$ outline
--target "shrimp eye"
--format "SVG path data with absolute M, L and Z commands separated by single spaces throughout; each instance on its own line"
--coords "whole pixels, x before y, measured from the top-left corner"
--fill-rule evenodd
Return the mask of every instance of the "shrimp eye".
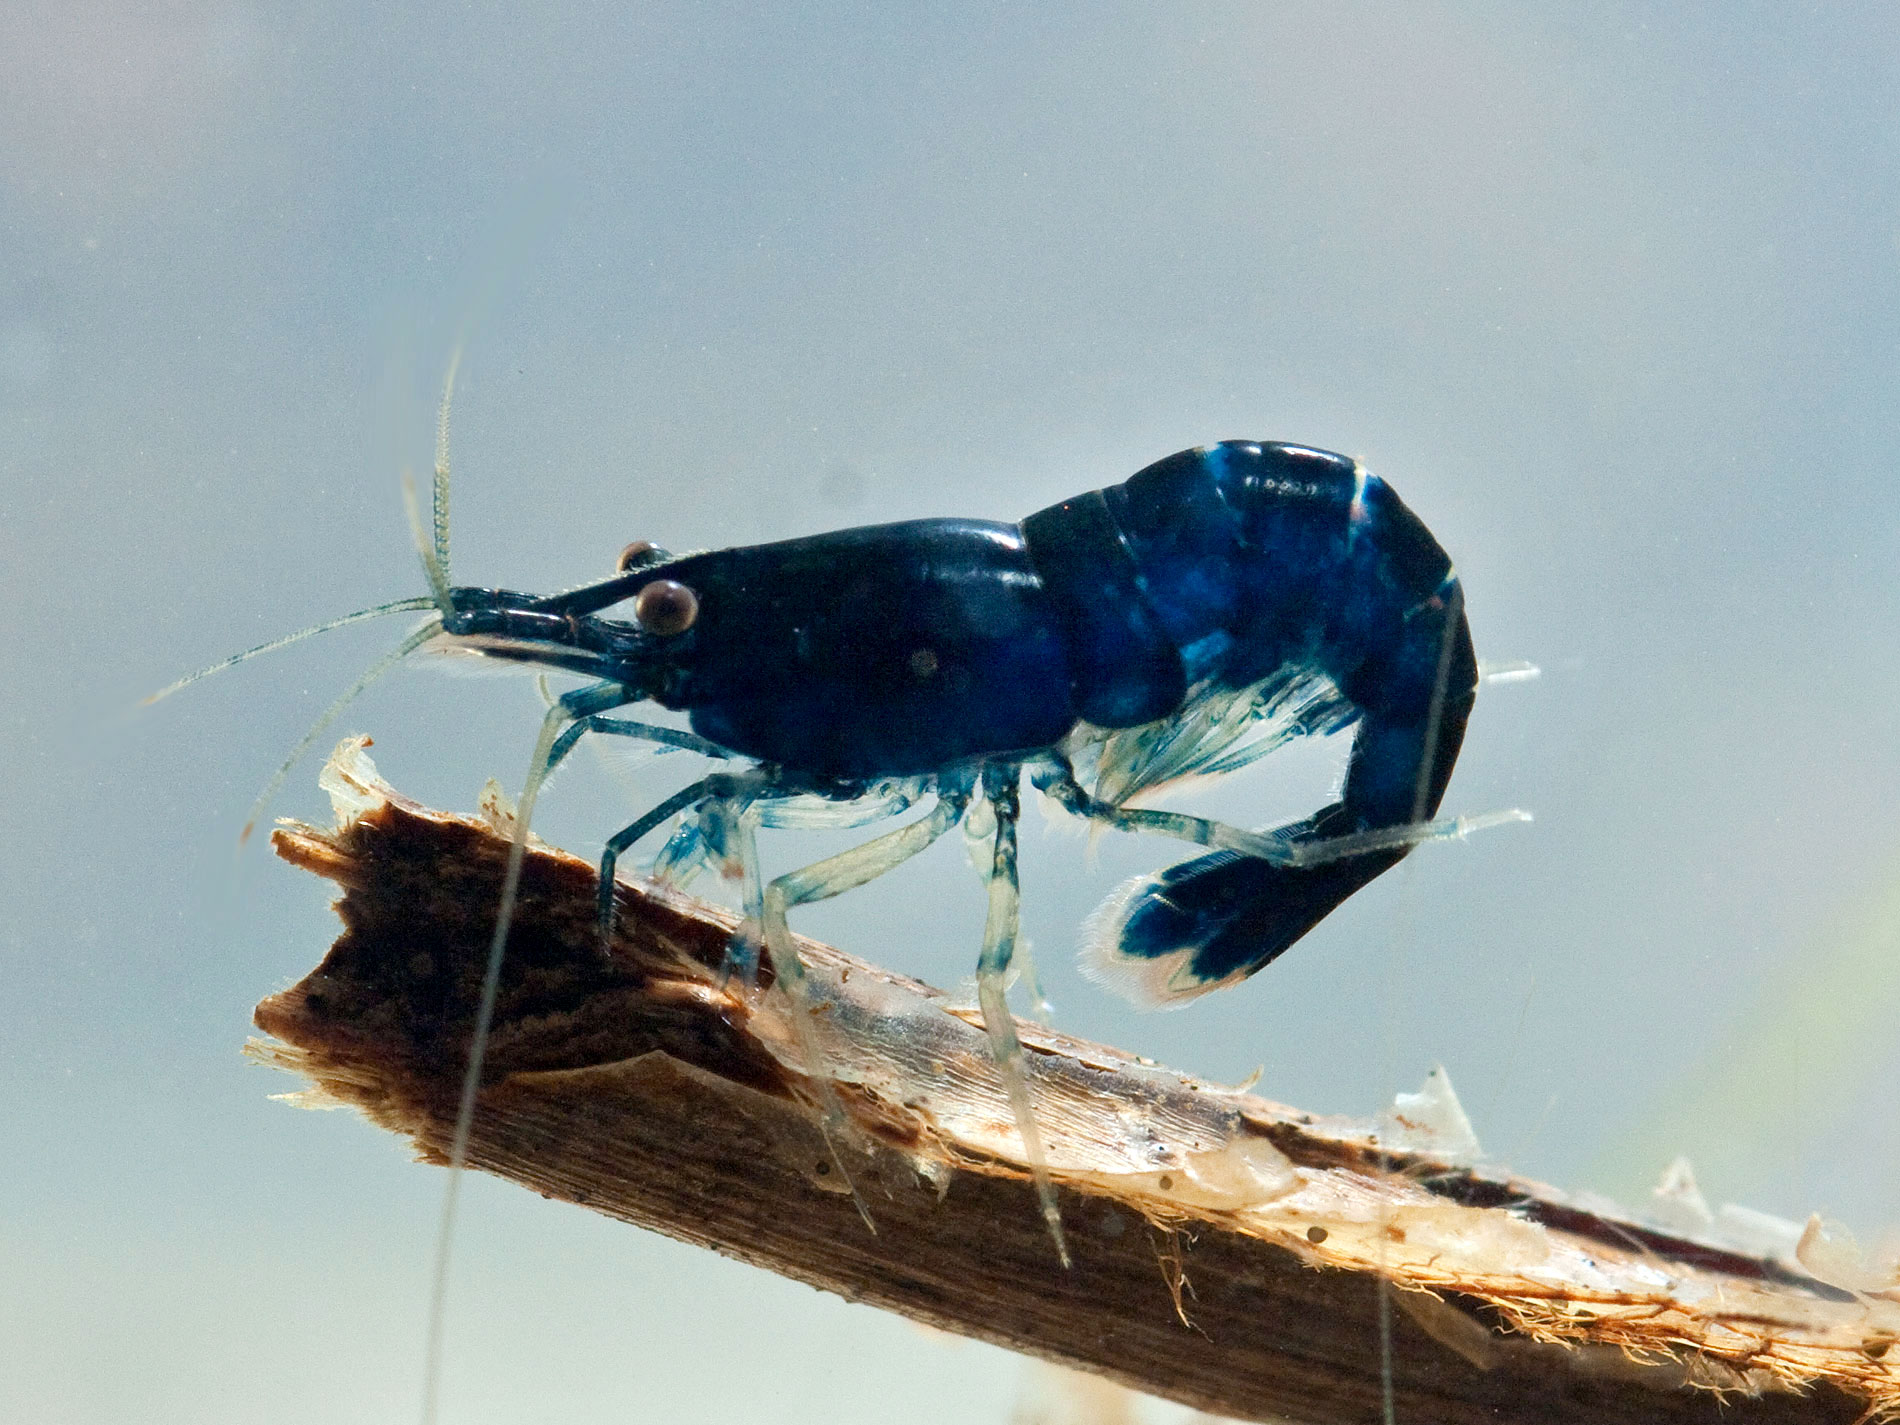
M 654 580 L 640 589 L 634 599 L 634 617 L 640 628 L 650 634 L 663 637 L 678 635 L 692 627 L 698 614 L 698 599 L 690 588 L 673 580 Z
M 624 575 L 632 568 L 643 561 L 654 552 L 655 547 L 650 541 L 638 540 L 628 544 L 621 552 L 616 563 L 616 573 Z

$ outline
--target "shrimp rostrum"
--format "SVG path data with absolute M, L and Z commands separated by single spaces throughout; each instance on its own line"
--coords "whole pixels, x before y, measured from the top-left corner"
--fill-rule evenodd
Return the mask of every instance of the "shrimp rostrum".
M 449 584 L 442 474 L 434 546 L 423 553 L 434 588 L 432 617 L 391 658 L 428 643 L 580 675 L 589 681 L 552 704 L 523 803 L 583 736 L 624 736 L 697 752 L 723 763 L 608 839 L 601 866 L 600 912 L 611 926 L 615 863 L 636 841 L 673 823 L 654 867 L 678 880 L 716 862 L 742 879 L 746 916 L 730 957 L 735 974 L 755 977 L 761 953 L 801 1008 L 804 979 L 786 924 L 787 909 L 864 884 L 966 820 L 987 832 L 989 910 L 976 979 L 982 1014 L 1052 1234 L 1062 1235 L 1005 993 L 1017 931 L 1017 825 L 1023 776 L 1067 812 L 1102 827 L 1183 838 L 1206 852 L 1118 890 L 1092 920 L 1083 954 L 1091 976 L 1145 1003 L 1179 1002 L 1254 974 L 1422 841 L 1469 831 L 1473 822 L 1434 822 L 1473 707 L 1478 674 L 1458 580 L 1446 552 L 1386 484 L 1348 457 L 1298 445 L 1231 441 L 1170 455 L 1120 484 L 1064 500 L 1016 524 L 964 519 L 917 520 L 677 557 L 645 544 L 629 545 L 613 578 L 551 597 Z M 1232 771 L 1297 735 L 1356 729 L 1338 799 L 1294 823 L 1259 832 L 1135 803 L 1172 781 Z M 754 833 L 760 826 L 858 823 L 928 802 L 930 811 L 853 849 L 766 883 L 758 869 Z M 645 701 L 686 713 L 691 732 L 611 715 Z

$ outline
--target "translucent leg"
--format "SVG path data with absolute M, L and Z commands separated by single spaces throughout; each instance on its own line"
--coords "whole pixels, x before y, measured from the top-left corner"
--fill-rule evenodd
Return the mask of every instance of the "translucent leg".
M 582 737 L 590 733 L 631 738 L 721 759 L 731 756 L 725 748 L 689 732 L 658 725 L 591 714 L 576 718 L 555 740 L 549 750 L 547 768 L 549 774 L 572 751 Z M 610 839 L 603 852 L 597 891 L 600 923 L 604 939 L 612 932 L 615 874 L 618 857 L 631 845 L 677 813 L 718 793 L 715 785 L 723 779 L 715 776 L 697 782 L 666 800 Z
M 1532 822 L 1532 814 L 1519 807 L 1475 815 L 1416 822 L 1309 841 L 1294 843 L 1290 865 L 1310 866 L 1348 857 L 1443 840 L 1462 840 L 1476 832 L 1507 824 Z
M 666 799 L 606 841 L 602 854 L 597 885 L 597 911 L 599 928 L 603 939 L 611 939 L 614 926 L 616 873 L 618 859 L 629 847 L 672 817 L 709 799 L 729 794 L 729 784 L 735 779 L 725 774 L 715 774 L 696 781 Z
M 780 925 L 784 924 L 784 913 L 790 906 L 806 904 L 832 897 L 872 881 L 928 847 L 961 818 L 968 800 L 945 794 L 927 816 L 832 857 L 776 878 L 765 891 L 765 908 L 768 918 L 776 912 Z
M 726 759 L 732 755 L 729 751 L 717 744 L 688 731 L 625 719 L 596 716 L 582 717 L 566 730 L 554 746 L 554 762 L 561 761 L 584 734 L 592 733 L 626 737 L 693 752 L 716 759 Z
M 844 852 L 774 879 L 762 892 L 759 920 L 761 937 L 772 958 L 776 978 L 802 1013 L 809 1010 L 809 990 L 804 969 L 791 937 L 787 915 L 789 907 L 827 899 L 870 882 L 930 846 L 963 816 L 967 798 L 943 795 L 929 815 Z
M 994 873 L 995 808 L 985 799 L 963 821 L 967 856 L 972 867 L 987 890 Z M 1050 1023 L 1054 1010 L 1044 993 L 1030 945 L 1019 937 L 1013 949 L 1012 966 L 1028 997 L 1030 1008 L 1026 1017 L 1043 1024 Z
M 727 970 L 749 985 L 757 985 L 764 916 L 764 886 L 757 848 L 757 819 L 750 805 L 734 806 L 729 803 L 716 809 L 722 820 L 717 838 L 725 859 L 741 880 L 744 918 L 728 949 Z M 802 991 L 802 977 L 796 969 L 791 975 Z M 828 1101 L 828 1110 L 836 1105 Z
M 652 878 L 680 890 L 688 889 L 697 876 L 708 868 L 709 857 L 705 839 L 695 819 L 684 820 L 648 865 L 645 872 Z
M 852 1132 L 838 1097 L 828 1061 L 817 1039 L 804 969 L 784 927 L 783 904 L 774 918 L 767 909 L 771 901 L 762 878 L 756 844 L 756 812 L 749 806 L 739 812 L 730 842 L 730 852 L 737 859 L 744 886 L 745 917 L 729 951 L 729 966 L 749 981 L 755 980 L 761 940 L 771 949 L 774 972 L 774 987 L 785 997 L 788 1020 L 798 1041 L 806 1071 L 819 1093 L 822 1108 L 821 1131 L 833 1164 L 868 1229 L 875 1235 L 877 1228 L 841 1154 L 840 1145 Z M 775 918 L 779 929 L 776 936 L 770 928 Z
M 1064 1267 L 1071 1264 L 1044 1147 L 1032 1109 L 1021 1047 L 1006 1000 L 1007 975 L 1018 935 L 1019 894 L 1017 828 L 1020 813 L 1019 768 L 985 769 L 984 789 L 996 816 L 984 942 L 977 972 L 979 1001 L 1001 1080 L 1008 1097 L 1035 1186 L 1042 1214 Z
M 1351 856 L 1414 846 L 1430 841 L 1462 839 L 1472 833 L 1498 825 L 1532 820 L 1529 813 L 1516 809 L 1434 821 L 1420 821 L 1327 838 L 1298 840 L 1271 832 L 1249 832 L 1215 820 L 1159 810 L 1121 807 L 1091 796 L 1075 779 L 1071 768 L 1059 764 L 1036 774 L 1036 785 L 1073 814 L 1118 830 L 1158 834 L 1216 849 L 1232 850 L 1283 866 L 1312 866 Z

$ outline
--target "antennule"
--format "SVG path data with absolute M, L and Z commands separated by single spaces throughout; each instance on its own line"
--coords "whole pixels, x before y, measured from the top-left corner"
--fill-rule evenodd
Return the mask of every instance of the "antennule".
M 422 521 L 412 472 L 405 468 L 401 478 L 402 493 L 413 542 L 420 558 L 427 581 L 432 591 L 431 602 L 445 618 L 453 612 L 446 572 L 439 561 L 435 545 L 425 533 Z
M 435 560 L 445 586 L 450 582 L 450 486 L 449 421 L 452 397 L 463 349 L 459 342 L 452 352 L 445 380 L 439 411 L 432 497 L 432 529 Z

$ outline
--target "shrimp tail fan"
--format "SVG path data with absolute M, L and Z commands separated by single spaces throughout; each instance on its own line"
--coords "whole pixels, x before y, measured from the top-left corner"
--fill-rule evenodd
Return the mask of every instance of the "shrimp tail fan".
M 1232 851 L 1218 851 L 1130 881 L 1116 890 L 1092 916 L 1083 938 L 1082 969 L 1089 978 L 1142 1007 L 1172 1007 L 1253 974 L 1285 951 L 1349 897 L 1403 857 L 1402 850 L 1343 857 L 1310 865 L 1284 865 Z

